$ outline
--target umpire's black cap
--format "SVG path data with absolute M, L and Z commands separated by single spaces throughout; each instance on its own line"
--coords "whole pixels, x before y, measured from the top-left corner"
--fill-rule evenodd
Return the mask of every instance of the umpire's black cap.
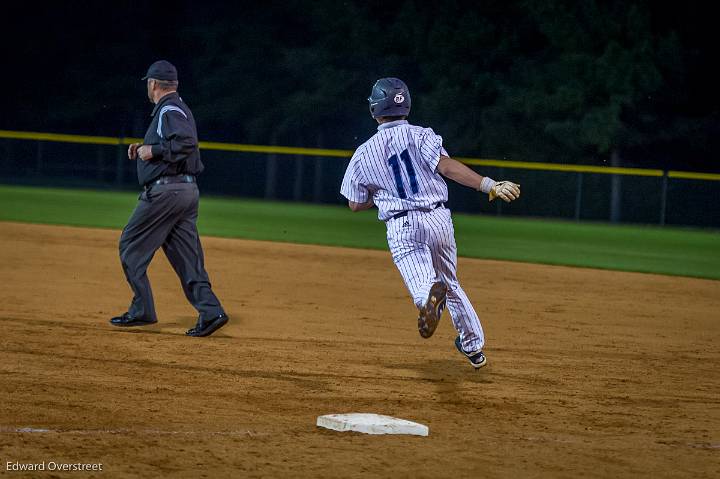
M 173 81 L 178 81 L 177 68 L 169 62 L 165 60 L 158 60 L 151 65 L 148 70 L 146 75 L 141 79 L 144 80 L 150 78 L 158 80 Z

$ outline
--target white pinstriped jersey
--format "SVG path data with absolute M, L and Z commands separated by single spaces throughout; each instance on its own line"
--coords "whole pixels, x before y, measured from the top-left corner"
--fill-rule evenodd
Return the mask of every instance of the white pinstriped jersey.
M 447 184 L 436 170 L 441 154 L 448 156 L 442 145 L 442 137 L 435 134 L 432 129 L 411 125 L 404 119 L 379 125 L 377 133 L 358 148 L 350 161 L 341 186 L 341 194 L 351 201 L 358 203 L 367 202 L 369 193 L 373 195 L 374 202 L 378 209 L 378 219 L 385 221 L 397 213 L 410 210 L 431 210 L 438 202 L 446 202 L 448 198 Z

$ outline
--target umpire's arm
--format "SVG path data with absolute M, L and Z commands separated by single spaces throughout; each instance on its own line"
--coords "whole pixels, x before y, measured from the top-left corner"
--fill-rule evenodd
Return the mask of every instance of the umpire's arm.
M 159 144 L 152 145 L 152 155 L 153 159 L 158 159 L 170 163 L 182 161 L 195 152 L 198 146 L 198 140 L 190 122 L 183 114 L 177 111 L 169 111 L 164 114 L 163 122 L 161 126 L 162 134 L 161 139 Z

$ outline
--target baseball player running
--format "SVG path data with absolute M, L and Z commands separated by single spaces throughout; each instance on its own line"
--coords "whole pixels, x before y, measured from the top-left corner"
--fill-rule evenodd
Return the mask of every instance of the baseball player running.
M 436 329 L 445 306 L 449 309 L 454 327 L 458 333 L 454 345 L 477 370 L 488 363 L 483 351 L 485 340 L 479 318 L 457 279 L 457 252 L 451 215 L 444 203 L 448 200 L 448 192 L 444 177 L 487 194 L 491 202 L 497 197 L 509 203 L 520 196 L 520 185 L 507 181 L 496 181 L 480 175 L 461 163 L 450 158 L 442 143 L 442 138 L 431 129 L 408 124 L 407 118 L 411 107 L 410 93 L 404 82 L 396 78 L 383 78 L 376 82 L 368 99 L 372 117 L 379 123 L 378 132 L 356 150 L 346 170 L 341 188 L 351 210 L 356 212 L 378 206 L 378 218 L 386 223 L 388 245 L 394 261 L 419 311 L 418 328 L 422 338 L 430 338 Z

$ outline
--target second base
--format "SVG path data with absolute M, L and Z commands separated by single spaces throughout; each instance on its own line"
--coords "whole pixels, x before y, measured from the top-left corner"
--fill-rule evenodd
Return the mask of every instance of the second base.
M 352 431 L 370 434 L 404 434 L 411 435 L 428 436 L 429 432 L 429 428 L 424 425 L 406 420 L 383 415 L 364 413 L 350 413 L 348 414 L 334 414 L 321 416 L 317 418 L 317 426 L 337 431 Z

